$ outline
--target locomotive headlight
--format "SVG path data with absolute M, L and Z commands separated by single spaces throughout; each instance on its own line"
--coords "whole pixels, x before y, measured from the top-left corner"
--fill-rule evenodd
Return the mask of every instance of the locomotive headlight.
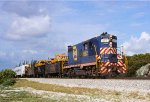
M 109 39 L 108 38 L 105 38 L 101 39 L 101 42 L 104 43 L 108 43 L 109 41 Z

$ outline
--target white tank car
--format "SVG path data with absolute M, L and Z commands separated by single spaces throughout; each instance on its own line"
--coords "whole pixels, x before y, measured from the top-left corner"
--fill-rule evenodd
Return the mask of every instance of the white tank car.
M 16 67 L 12 70 L 17 73 L 15 74 L 18 76 L 24 77 L 23 76 L 25 75 L 25 71 L 28 66 L 29 68 L 29 65 L 22 65 L 18 67 Z

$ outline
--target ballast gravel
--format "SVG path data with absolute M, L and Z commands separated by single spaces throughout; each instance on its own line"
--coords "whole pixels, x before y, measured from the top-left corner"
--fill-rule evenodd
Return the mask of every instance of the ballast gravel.
M 69 87 L 78 87 L 93 88 L 104 89 L 108 90 L 123 91 L 123 92 L 125 91 L 129 92 L 127 91 L 134 91 L 150 93 L 150 80 L 130 80 L 114 79 L 61 79 L 53 78 L 55 79 L 51 78 L 24 78 L 30 81 L 34 81 L 42 83 L 50 84 L 54 84 L 61 85 Z

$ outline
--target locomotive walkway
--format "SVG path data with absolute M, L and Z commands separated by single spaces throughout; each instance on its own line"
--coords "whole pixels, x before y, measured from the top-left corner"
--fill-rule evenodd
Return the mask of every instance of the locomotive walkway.
M 129 80 L 113 79 L 65 79 L 49 78 L 23 78 L 28 80 L 30 81 L 34 81 L 42 83 L 50 84 L 54 84 L 61 85 L 69 87 L 77 87 L 94 88 L 110 90 L 123 91 L 123 92 L 128 91 L 126 92 L 130 91 L 134 91 L 150 93 L 150 80 Z

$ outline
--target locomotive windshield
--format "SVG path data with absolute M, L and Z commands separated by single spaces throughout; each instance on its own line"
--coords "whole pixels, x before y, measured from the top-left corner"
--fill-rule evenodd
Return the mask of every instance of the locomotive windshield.
M 112 42 L 117 43 L 117 39 L 112 39 Z
M 112 42 L 117 43 L 117 37 L 116 36 L 112 36 Z

